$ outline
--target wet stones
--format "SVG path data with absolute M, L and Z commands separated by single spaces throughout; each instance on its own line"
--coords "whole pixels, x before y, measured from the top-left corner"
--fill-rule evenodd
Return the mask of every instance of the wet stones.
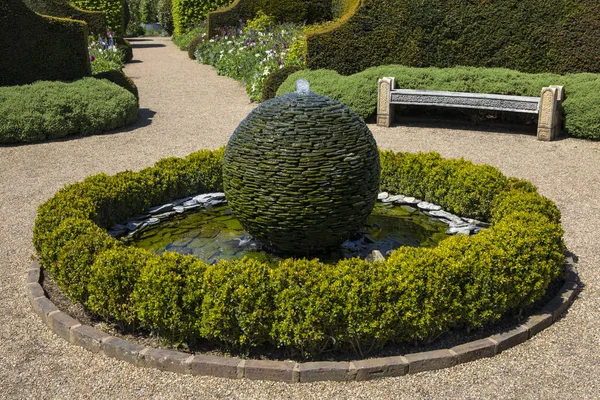
M 123 224 L 114 224 L 108 231 L 109 235 L 116 238 L 123 237 L 131 237 L 143 231 L 147 228 L 158 224 L 171 218 L 176 215 L 202 208 L 208 208 L 228 202 L 223 193 L 210 193 L 187 198 L 179 199 L 169 203 L 153 207 L 147 210 L 146 214 L 136 216 L 131 218 Z

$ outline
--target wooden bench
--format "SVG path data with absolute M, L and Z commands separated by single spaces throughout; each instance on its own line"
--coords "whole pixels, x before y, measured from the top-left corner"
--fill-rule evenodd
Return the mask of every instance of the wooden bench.
M 543 87 L 540 97 L 517 96 L 424 90 L 395 89 L 395 78 L 386 77 L 378 80 L 377 125 L 389 127 L 394 120 L 394 105 L 418 105 L 504 111 L 539 115 L 538 120 L 537 136 L 539 140 L 550 141 L 560 136 L 561 128 L 561 105 L 564 98 L 564 88 L 560 86 Z

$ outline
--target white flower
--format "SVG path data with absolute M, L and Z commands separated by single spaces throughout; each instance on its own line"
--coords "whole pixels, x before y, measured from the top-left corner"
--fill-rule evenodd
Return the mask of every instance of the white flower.
M 214 39 L 210 39 L 209 41 L 210 43 L 214 43 Z
M 259 53 L 256 53 L 255 55 L 257 58 L 261 56 Z
M 231 41 L 227 41 L 227 44 L 230 45 L 234 42 Z
M 232 53 L 236 50 L 233 48 L 231 50 L 230 49 L 228 53 L 230 54 L 234 54 Z

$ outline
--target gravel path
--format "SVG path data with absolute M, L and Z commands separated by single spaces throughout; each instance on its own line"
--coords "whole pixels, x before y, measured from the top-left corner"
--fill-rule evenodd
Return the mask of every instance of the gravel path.
M 507 175 L 528 179 L 538 186 L 540 192 L 556 201 L 562 212 L 567 247 L 579 257 L 578 271 L 585 287 L 566 317 L 528 341 L 493 358 L 481 360 L 444 370 L 361 383 L 290 384 L 187 376 L 134 367 L 129 364 L 88 352 L 53 335 L 31 309 L 25 296 L 24 275 L 33 254 L 31 239 L 37 206 L 66 184 L 100 172 L 112 174 L 126 169 L 139 170 L 166 156 L 183 156 L 201 148 L 216 148 L 225 144 L 230 134 L 252 108 L 242 86 L 228 78 L 217 76 L 212 68 L 195 64 L 166 38 L 147 38 L 133 41 L 136 61 L 126 67 L 126 73 L 134 79 L 140 90 L 143 119 L 136 127 L 105 135 L 32 145 L 0 147 L 0 218 L 2 230 L 0 241 L 0 398 L 97 399 L 189 398 L 260 399 L 270 398 L 311 399 L 333 398 L 364 399 L 472 398 L 565 399 L 598 398 L 600 391 L 600 251 L 598 244 L 600 225 L 600 144 L 572 139 L 548 143 L 538 142 L 535 136 L 497 132 L 452 129 L 411 125 L 386 129 L 370 126 L 380 147 L 400 151 L 437 151 L 446 157 L 461 157 L 500 168 Z

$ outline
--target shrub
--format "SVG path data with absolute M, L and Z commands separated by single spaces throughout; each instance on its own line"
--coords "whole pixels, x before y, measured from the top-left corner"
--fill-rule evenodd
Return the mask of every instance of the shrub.
M 377 79 L 388 76 L 396 78 L 397 86 L 406 89 L 421 89 L 528 96 L 539 96 L 543 87 L 553 85 L 564 85 L 566 92 L 566 98 L 563 103 L 564 131 L 571 136 L 596 140 L 600 139 L 600 74 L 570 74 L 563 76 L 552 74 L 527 74 L 505 69 L 460 67 L 443 69 L 435 68 L 414 68 L 397 65 L 390 65 L 371 68 L 350 76 L 340 76 L 336 72 L 327 70 L 310 71 L 305 69 L 292 75 L 279 87 L 278 95 L 295 90 L 295 81 L 300 78 L 308 79 L 311 84 L 311 90 L 338 100 L 346 104 L 365 120 L 375 114 L 377 99 Z
M 56 17 L 66 18 L 87 22 L 90 33 L 94 35 L 103 34 L 105 33 L 107 28 L 106 21 L 106 17 L 105 13 L 96 11 L 87 11 L 74 7 L 66 0 L 24 0 L 24 3 L 33 11 L 39 14 Z
M 201 315 L 204 296 L 204 277 L 207 266 L 195 257 L 191 256 L 185 256 L 175 253 L 167 253 L 162 257 L 150 257 L 140 270 L 139 280 L 135 286 L 132 296 L 132 301 L 136 306 L 137 315 L 141 323 L 173 341 L 181 340 L 194 335 L 199 328 L 200 320 L 196 317 Z
M 174 25 L 172 13 L 172 0 L 158 0 L 157 10 L 158 14 L 158 20 L 160 24 L 168 34 L 168 35 L 172 35 L 174 30 Z
M 174 35 L 181 35 L 205 20 L 208 13 L 222 7 L 229 5 L 232 0 L 172 0 L 172 14 L 174 30 L 173 29 Z
M 139 96 L 138 89 L 133 80 L 126 75 L 121 71 L 112 70 L 92 75 L 95 79 L 105 79 L 120 86 L 128 91 L 135 96 L 139 104 Z
M 192 257 L 167 252 L 160 256 L 140 249 L 123 246 L 100 230 L 131 215 L 141 213 L 149 206 L 204 191 L 221 190 L 222 151 L 200 151 L 182 159 L 171 157 L 137 173 L 125 172 L 111 177 L 101 174 L 63 188 L 39 208 L 34 230 L 34 244 L 42 265 L 56 278 L 69 296 L 82 299 L 93 312 L 127 326 L 141 326 L 176 341 L 209 340 L 244 350 L 263 345 L 282 347 L 308 357 L 316 357 L 324 351 L 353 347 L 360 355 L 391 341 L 430 341 L 449 330 L 478 328 L 495 323 L 502 315 L 521 312 L 543 296 L 549 284 L 562 273 L 564 247 L 558 211 L 550 201 L 541 197 L 529 183 L 515 179 L 507 179 L 491 166 L 480 166 L 461 160 L 446 160 L 435 154 L 381 153 L 383 187 L 407 187 L 425 193 L 432 202 L 444 198 L 450 209 L 464 209 L 468 215 L 492 216 L 492 226 L 472 237 L 460 236 L 448 238 L 433 248 L 398 248 L 386 261 L 371 264 L 357 258 L 326 265 L 317 261 L 285 259 L 273 266 L 254 260 L 223 261 L 211 267 Z M 479 200 L 492 196 L 491 201 L 464 201 L 458 197 L 472 190 L 478 192 L 470 197 Z M 433 185 L 450 183 L 447 188 L 425 188 L 422 179 Z M 477 183 L 462 189 L 459 183 L 467 177 Z M 426 168 L 431 167 L 444 177 L 435 177 Z M 418 170 L 413 174 L 404 175 L 414 167 Z
M 331 19 L 331 0 L 280 0 L 276 1 L 268 0 L 235 0 L 230 7 L 214 12 L 208 14 L 208 30 L 210 38 L 215 35 L 222 29 L 233 26 L 238 26 L 240 20 L 245 21 L 255 18 L 260 11 L 269 16 L 272 16 L 278 23 L 298 23 L 305 22 L 311 24 L 315 22 Z
M 72 80 L 91 75 L 91 70 L 87 46 L 87 30 L 85 22 L 41 16 L 28 9 L 21 0 L 5 0 L 0 3 L 0 22 L 4 31 L 0 38 L 0 46 L 2 53 L 0 60 L 0 86 L 25 84 L 41 80 Z
M 308 52 L 307 67 L 311 69 L 332 69 L 344 75 L 356 73 L 375 65 L 400 64 L 416 67 L 440 67 L 467 66 L 508 68 L 530 73 L 551 72 L 555 73 L 600 72 L 596 49 L 600 48 L 600 4 L 595 0 L 570 1 L 560 0 L 512 0 L 490 1 L 438 0 L 417 2 L 410 0 L 364 0 L 354 13 L 343 18 L 333 28 L 308 36 Z
M 123 36 L 125 33 L 126 24 L 125 17 L 125 9 L 127 6 L 127 2 L 120 0 L 72 0 L 72 3 L 77 6 L 86 10 L 102 11 L 106 14 L 107 24 L 109 29 L 116 32 L 117 36 Z
M 69 83 L 44 81 L 22 86 L 0 87 L 0 143 L 26 143 L 59 138 L 75 134 L 90 135 L 97 134 L 121 127 L 131 123 L 137 119 L 138 105 L 134 96 L 122 88 L 110 82 L 91 78 L 84 79 Z
M 274 71 L 268 75 L 267 79 L 263 82 L 262 93 L 262 97 L 261 101 L 265 101 L 276 97 L 276 93 L 281 84 L 286 80 L 288 76 L 298 71 L 303 69 L 303 67 L 295 65 L 287 66 L 280 69 Z

